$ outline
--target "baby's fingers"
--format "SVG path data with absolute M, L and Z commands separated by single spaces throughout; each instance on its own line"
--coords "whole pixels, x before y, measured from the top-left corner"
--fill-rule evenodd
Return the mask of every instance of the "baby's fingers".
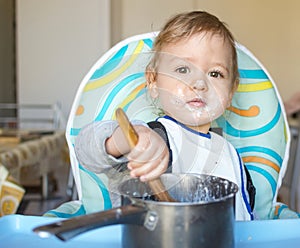
M 148 181 L 157 178 L 167 170 L 169 160 L 169 156 L 167 152 L 164 157 L 161 159 L 153 161 L 146 163 L 139 167 L 135 167 L 135 169 L 132 169 L 131 173 L 131 176 L 136 177 L 140 177 L 140 180 L 143 181 Z

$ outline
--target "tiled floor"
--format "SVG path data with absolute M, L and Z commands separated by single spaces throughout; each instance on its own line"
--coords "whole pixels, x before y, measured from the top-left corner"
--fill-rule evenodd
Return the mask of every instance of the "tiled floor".
M 41 216 L 47 211 L 55 208 L 64 202 L 71 200 L 67 193 L 67 184 L 69 173 L 69 168 L 66 166 L 61 168 L 53 174 L 56 182 L 57 190 L 50 193 L 48 199 L 43 200 L 41 196 L 39 188 L 26 188 L 26 192 L 20 205 L 18 209 L 18 214 L 37 216 Z M 53 182 L 50 186 L 50 187 L 54 185 Z

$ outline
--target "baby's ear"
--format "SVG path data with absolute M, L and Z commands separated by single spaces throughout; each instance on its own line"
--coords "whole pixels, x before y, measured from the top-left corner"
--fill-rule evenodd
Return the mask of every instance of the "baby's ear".
M 231 106 L 232 99 L 234 95 L 234 94 L 237 90 L 239 85 L 239 79 L 235 79 L 237 80 L 235 81 L 231 91 L 230 94 L 229 98 L 230 100 L 228 103 L 227 109 L 228 108 Z
M 158 92 L 156 80 L 156 72 L 155 72 L 151 70 L 147 70 L 145 74 L 146 78 L 146 82 L 149 93 L 152 98 L 157 98 L 158 96 Z
M 237 90 L 240 82 L 239 78 L 237 78 L 234 83 L 233 91 L 233 95 Z
M 232 88 L 231 93 L 231 100 L 234 94 L 238 89 L 239 83 L 239 79 L 236 79 Z

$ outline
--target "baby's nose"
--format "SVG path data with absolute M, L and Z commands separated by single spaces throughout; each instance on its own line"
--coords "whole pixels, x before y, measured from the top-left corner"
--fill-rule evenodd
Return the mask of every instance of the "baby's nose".
M 206 90 L 207 88 L 207 84 L 205 80 L 203 79 L 199 79 L 197 80 L 196 80 L 192 87 L 194 90 Z

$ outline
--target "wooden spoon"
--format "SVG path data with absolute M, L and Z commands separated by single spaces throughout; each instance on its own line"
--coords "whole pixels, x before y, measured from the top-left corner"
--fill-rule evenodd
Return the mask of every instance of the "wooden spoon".
M 131 148 L 132 148 L 137 144 L 138 140 L 138 135 L 135 130 L 131 123 L 129 121 L 127 116 L 124 111 L 120 108 L 119 107 L 116 111 L 116 118 L 119 124 L 119 125 L 123 132 Z M 159 201 L 171 202 L 175 202 L 175 200 L 169 195 L 160 179 L 161 178 L 158 178 L 147 182 L 148 183 L 154 194 Z

